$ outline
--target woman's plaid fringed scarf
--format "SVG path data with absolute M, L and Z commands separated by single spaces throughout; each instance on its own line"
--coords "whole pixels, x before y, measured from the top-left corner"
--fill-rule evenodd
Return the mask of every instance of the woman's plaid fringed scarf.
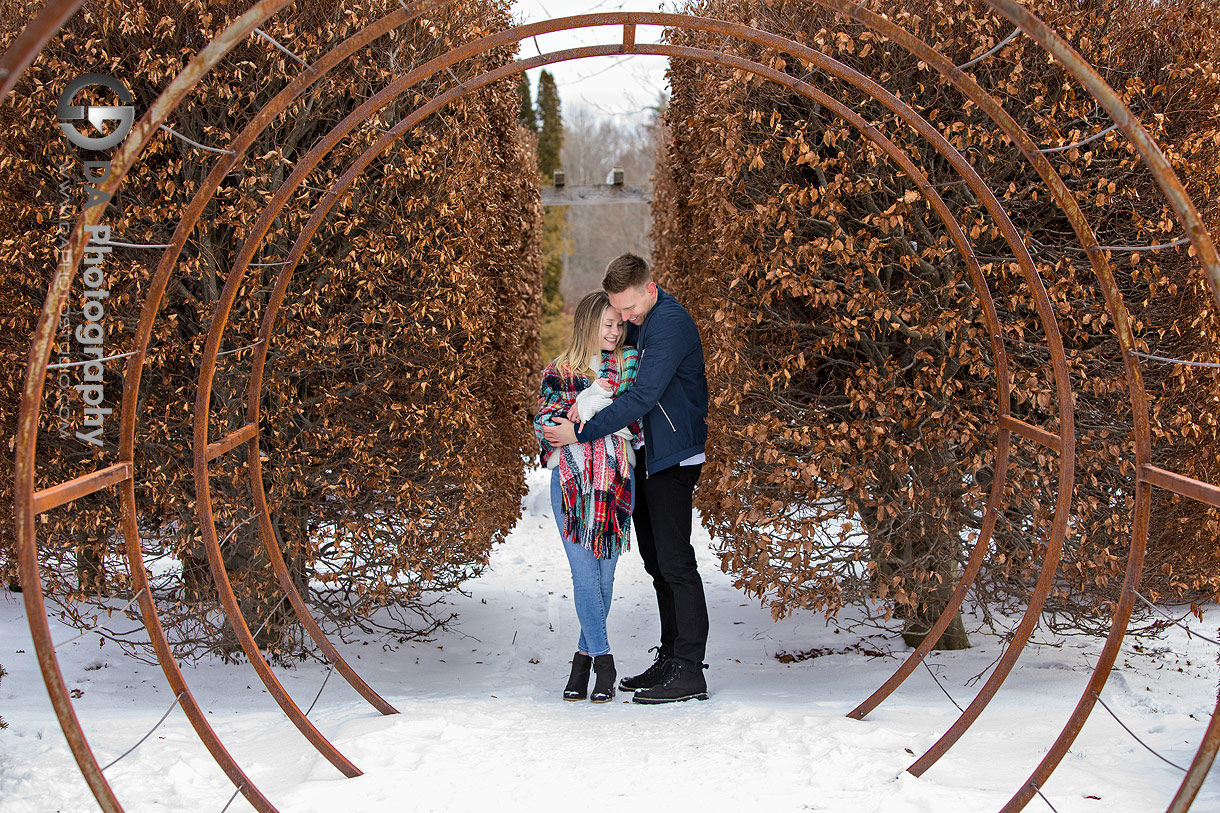
M 581 445 L 584 454 L 573 453 L 574 446 L 561 446 L 559 467 L 564 519 L 564 538 L 576 542 L 599 558 L 612 558 L 629 548 L 631 494 L 628 484 L 631 472 L 627 452 L 627 442 L 622 436 L 612 434 Z M 555 417 L 565 416 L 580 392 L 593 383 L 585 376 L 562 375 L 552 363 L 544 370 L 538 414 L 535 425 L 544 457 L 552 451 L 541 434 L 541 425 L 553 425 Z M 612 383 L 615 398 L 633 384 L 639 357 L 633 348 L 625 352 L 621 371 L 612 354 L 604 353 L 599 375 Z M 638 435 L 638 425 L 633 423 L 632 430 Z

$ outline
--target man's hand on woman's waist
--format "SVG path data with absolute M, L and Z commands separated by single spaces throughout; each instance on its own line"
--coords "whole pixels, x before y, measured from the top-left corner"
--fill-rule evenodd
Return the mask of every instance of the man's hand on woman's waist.
M 543 434 L 549 444 L 554 447 L 577 443 L 576 432 L 580 426 L 575 424 L 569 419 L 562 417 L 556 417 L 554 426 L 543 426 Z

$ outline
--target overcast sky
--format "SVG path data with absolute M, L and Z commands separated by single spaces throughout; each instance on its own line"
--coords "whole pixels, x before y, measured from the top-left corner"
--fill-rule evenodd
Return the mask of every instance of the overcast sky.
M 582 106 L 598 117 L 608 117 L 623 123 L 646 120 L 661 94 L 668 91 L 665 75 L 666 58 L 651 56 L 598 57 L 553 64 L 546 68 L 555 78 L 565 115 Z M 515 22 L 524 23 L 588 13 L 620 10 L 633 11 L 658 11 L 662 6 L 671 11 L 675 3 L 656 0 L 515 0 L 513 10 Z M 522 42 L 520 56 L 527 57 L 580 46 L 622 42 L 622 27 L 606 27 L 550 34 Z M 658 27 L 640 27 L 636 34 L 636 42 L 658 42 L 663 31 Z M 538 76 L 542 68 L 528 71 L 532 88 L 536 91 Z

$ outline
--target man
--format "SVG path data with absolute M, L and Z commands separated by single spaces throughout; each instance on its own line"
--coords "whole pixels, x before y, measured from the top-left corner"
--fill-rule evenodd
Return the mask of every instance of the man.
M 559 425 L 543 430 L 549 443 L 555 446 L 588 441 L 610 434 L 643 416 L 644 446 L 637 452 L 635 505 L 633 513 L 639 548 L 646 570 L 653 579 L 660 614 L 661 640 L 654 663 L 644 673 L 621 680 L 620 689 L 635 692 L 634 702 L 656 704 L 709 697 L 702 671 L 708 630 L 706 601 L 691 542 L 692 497 L 704 460 L 708 395 L 701 341 L 692 317 L 676 300 L 653 282 L 647 263 L 637 255 L 623 254 L 609 264 L 602 284 L 612 304 L 630 324 L 628 335 L 640 352 L 640 363 L 634 386 L 581 427 L 560 418 Z

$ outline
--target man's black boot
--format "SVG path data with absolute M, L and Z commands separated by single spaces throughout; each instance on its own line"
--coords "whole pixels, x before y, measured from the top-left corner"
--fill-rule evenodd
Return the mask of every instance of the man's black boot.
M 563 693 L 564 701 L 576 701 L 583 700 L 587 697 L 590 669 L 594 660 L 588 655 L 577 651 L 572 657 L 572 667 L 569 679 Z
M 650 688 L 658 684 L 661 680 L 665 663 L 670 656 L 662 647 L 653 647 L 648 651 L 656 653 L 654 663 L 643 672 L 635 676 L 623 678 L 619 683 L 619 688 L 624 691 L 629 691 L 633 692 L 641 689 Z
M 592 667 L 596 677 L 594 688 L 590 696 L 590 701 L 594 703 L 605 703 L 613 699 L 615 691 L 614 687 L 616 676 L 616 671 L 612 654 L 606 654 L 593 657 Z
M 666 659 L 661 681 L 651 688 L 637 690 L 633 698 L 633 703 L 658 704 L 689 700 L 689 699 L 708 700 L 707 684 L 702 673 L 704 666 L 700 664 L 695 664 L 676 658 Z

